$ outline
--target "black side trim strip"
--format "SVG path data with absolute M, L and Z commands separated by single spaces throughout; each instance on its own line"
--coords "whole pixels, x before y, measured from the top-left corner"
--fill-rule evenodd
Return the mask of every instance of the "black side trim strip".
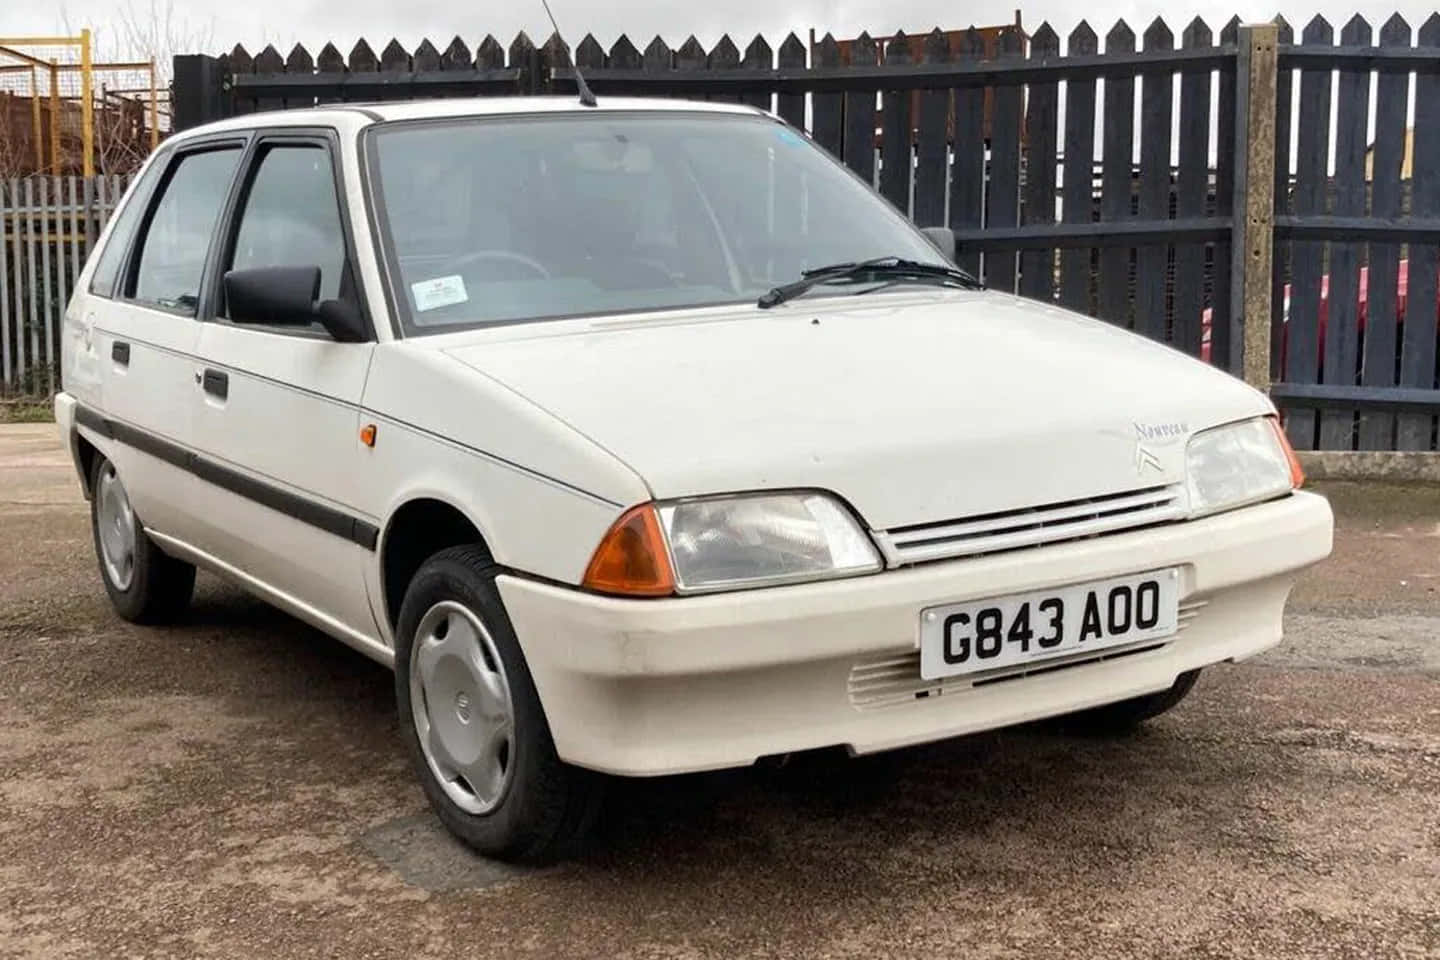
M 341 511 L 263 482 L 204 458 L 192 455 L 189 470 L 199 478 L 281 513 L 340 537 L 351 539 L 354 518 Z
M 117 441 L 182 469 L 193 471 L 192 462 L 194 455 L 181 446 L 161 437 L 120 422 L 107 420 L 110 435 Z
M 352 531 L 349 538 L 366 549 L 374 551 L 377 545 L 380 531 L 377 526 L 358 518 L 354 518 Z
M 89 408 L 77 405 L 75 415 L 76 421 L 117 441 L 189 472 L 201 479 L 259 504 L 373 551 L 378 543 L 379 529 L 374 524 L 338 509 L 254 478 L 198 455 L 173 442 L 127 424 L 107 419 Z
M 77 424 L 88 428 L 107 437 L 113 437 L 109 423 L 96 412 L 87 407 L 77 404 L 74 411 L 74 419 Z

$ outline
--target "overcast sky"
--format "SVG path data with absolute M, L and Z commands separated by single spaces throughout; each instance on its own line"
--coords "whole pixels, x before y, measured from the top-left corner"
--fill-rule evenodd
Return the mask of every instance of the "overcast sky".
M 241 41 L 253 53 L 272 42 L 284 52 L 298 40 L 315 52 L 328 40 L 346 51 L 363 35 L 378 52 L 393 35 L 410 50 L 427 35 L 442 49 L 456 33 L 473 46 L 489 32 L 506 45 L 523 28 L 539 43 L 550 31 L 539 0 L 519 0 L 491 5 L 439 0 L 252 0 L 241 3 L 168 0 L 66 0 L 61 16 L 49 5 L 8 3 L 3 28 L 11 34 L 56 31 L 66 24 L 95 28 L 99 56 L 142 56 L 143 51 L 123 49 L 121 20 L 165 29 L 184 46 L 205 41 L 214 53 Z M 759 31 L 776 47 L 790 29 L 805 40 L 811 28 L 845 38 L 867 28 L 873 33 L 913 32 L 1012 22 L 1015 4 L 957 5 L 951 0 L 732 0 L 722 3 L 667 3 L 656 0 L 553 0 L 552 7 L 571 44 L 592 31 L 606 48 L 623 31 L 642 49 L 657 32 L 676 48 L 692 32 L 708 47 L 727 31 L 741 48 Z M 1201 15 L 1216 31 L 1233 13 L 1251 21 L 1270 18 L 1278 8 L 1256 0 L 1224 5 L 1210 2 L 1134 4 L 1107 0 L 1081 4 L 1059 0 L 1039 0 L 1021 6 L 1023 24 L 1029 31 L 1048 19 L 1064 37 L 1084 14 L 1102 37 L 1120 16 L 1140 35 L 1157 14 L 1163 14 L 1177 37 L 1192 17 Z M 1316 12 L 1326 16 L 1337 31 L 1358 9 L 1376 28 L 1397 9 L 1416 30 L 1440 3 L 1356 7 L 1321 0 L 1300 6 L 1282 5 L 1278 9 L 1298 31 Z

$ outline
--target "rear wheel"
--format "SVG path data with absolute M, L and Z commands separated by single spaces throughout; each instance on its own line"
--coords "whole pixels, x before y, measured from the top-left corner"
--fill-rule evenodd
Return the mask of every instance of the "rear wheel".
M 102 579 L 115 610 L 123 619 L 139 623 L 162 623 L 173 619 L 186 609 L 193 593 L 196 572 L 194 566 L 166 555 L 150 540 L 140 519 L 134 511 L 125 488 L 113 464 L 104 457 L 97 454 L 92 470 L 91 522 L 94 542 Z
M 1090 733 L 1107 734 L 1128 732 L 1144 722 L 1170 710 L 1181 702 L 1193 688 L 1200 673 L 1199 668 L 1179 675 L 1172 688 L 1078 712 L 1061 718 L 1060 722 L 1064 727 Z
M 440 820 L 453 834 L 480 853 L 501 859 L 530 862 L 550 862 L 575 850 L 594 821 L 601 798 L 603 778 L 563 763 L 558 757 L 534 684 L 494 583 L 494 567 L 478 547 L 461 546 L 439 552 L 422 565 L 407 590 L 398 621 L 396 652 L 396 691 L 402 731 L 424 789 Z

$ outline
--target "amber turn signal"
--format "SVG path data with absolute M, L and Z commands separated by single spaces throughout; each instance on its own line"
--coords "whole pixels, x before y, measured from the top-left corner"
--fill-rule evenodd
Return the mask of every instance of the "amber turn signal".
M 656 512 L 652 504 L 643 504 L 629 510 L 615 522 L 596 549 L 583 578 L 583 586 L 601 592 L 633 596 L 663 596 L 673 594 L 675 582 Z
M 1302 487 L 1305 481 L 1303 468 L 1289 441 L 1284 429 L 1278 417 L 1270 417 L 1271 424 L 1276 433 L 1279 442 L 1288 460 L 1292 489 L 1298 489 Z
M 376 424 L 368 424 L 361 428 L 359 436 L 362 443 L 368 447 L 374 447 L 377 434 L 377 429 Z

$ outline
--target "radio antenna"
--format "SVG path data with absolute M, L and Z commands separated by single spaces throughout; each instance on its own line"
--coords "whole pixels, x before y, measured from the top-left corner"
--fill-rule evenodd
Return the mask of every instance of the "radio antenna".
M 584 79 L 578 64 L 572 61 L 572 67 L 577 87 L 579 102 L 585 107 L 597 107 L 597 100 Z M 563 37 L 547 0 L 540 0 L 549 18 L 556 35 L 563 42 Z

